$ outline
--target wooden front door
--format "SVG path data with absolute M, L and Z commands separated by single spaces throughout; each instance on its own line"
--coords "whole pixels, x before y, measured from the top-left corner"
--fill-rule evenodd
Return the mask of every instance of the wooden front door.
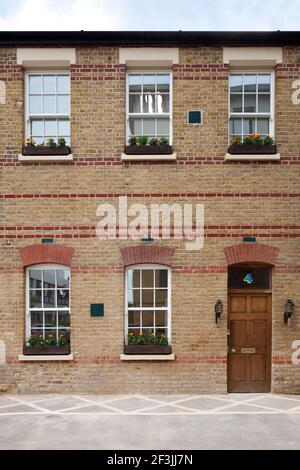
M 229 293 L 228 312 L 228 392 L 269 392 L 271 385 L 271 294 L 259 293 L 241 293 Z

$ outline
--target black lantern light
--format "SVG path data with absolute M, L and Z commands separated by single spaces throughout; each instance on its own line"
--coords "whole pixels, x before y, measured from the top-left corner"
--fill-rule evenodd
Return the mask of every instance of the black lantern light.
M 222 300 L 218 299 L 215 305 L 215 322 L 218 326 L 218 324 L 220 320 L 221 315 L 223 311 L 223 304 Z
M 284 318 L 284 323 L 289 325 L 291 317 L 294 312 L 294 307 L 295 305 L 293 301 L 294 300 L 288 299 L 285 305 Z

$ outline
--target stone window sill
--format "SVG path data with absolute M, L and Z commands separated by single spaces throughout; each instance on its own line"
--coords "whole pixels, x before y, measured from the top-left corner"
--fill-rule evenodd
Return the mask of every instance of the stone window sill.
M 21 361 L 33 362 L 34 361 L 41 361 L 45 362 L 50 361 L 71 361 L 74 359 L 73 354 L 63 355 L 29 355 L 19 354 L 18 356 L 18 360 Z
M 120 356 L 120 360 L 123 361 L 170 361 L 175 360 L 175 354 L 167 354 L 153 355 L 149 354 L 149 355 L 144 354 L 144 355 L 125 354 L 121 354 Z
M 167 155 L 145 155 L 147 154 L 131 155 L 123 153 L 121 155 L 121 160 L 124 161 L 172 161 L 176 160 L 176 153 L 174 153 Z
M 225 161 L 273 161 L 280 160 L 280 153 L 272 154 L 256 154 L 258 155 L 250 154 L 234 154 L 226 153 L 225 156 Z
M 17 159 L 21 162 L 25 163 L 30 162 L 28 163 L 37 162 L 58 162 L 73 161 L 73 154 L 63 155 L 26 155 L 19 154 Z

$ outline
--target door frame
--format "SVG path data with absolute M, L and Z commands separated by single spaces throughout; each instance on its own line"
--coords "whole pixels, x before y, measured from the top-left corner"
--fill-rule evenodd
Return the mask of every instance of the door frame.
M 228 288 L 227 293 L 227 303 L 228 307 L 227 322 L 227 393 L 245 393 L 243 392 L 228 392 L 229 384 L 229 324 L 230 320 L 229 305 L 229 298 L 231 294 L 239 294 L 243 295 L 256 294 L 268 294 L 270 304 L 269 313 L 269 318 L 270 352 L 268 361 L 267 366 L 267 379 L 268 391 L 263 393 L 270 393 L 272 389 L 272 362 L 273 340 L 273 329 L 272 294 L 272 282 L 273 266 L 262 263 L 256 263 L 254 262 L 250 263 L 244 262 L 246 263 L 238 263 L 227 267 L 254 268 L 263 267 L 269 269 L 270 287 L 269 289 L 251 289 L 247 288 L 243 289 L 232 289 Z M 247 392 L 250 393 L 262 393 L 260 392 Z

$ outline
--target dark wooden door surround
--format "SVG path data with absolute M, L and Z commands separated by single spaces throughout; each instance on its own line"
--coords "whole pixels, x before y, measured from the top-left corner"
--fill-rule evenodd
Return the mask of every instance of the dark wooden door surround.
M 259 292 L 251 292 L 243 290 L 233 292 L 229 290 L 228 307 L 228 392 L 270 392 L 271 386 L 271 293 Z

